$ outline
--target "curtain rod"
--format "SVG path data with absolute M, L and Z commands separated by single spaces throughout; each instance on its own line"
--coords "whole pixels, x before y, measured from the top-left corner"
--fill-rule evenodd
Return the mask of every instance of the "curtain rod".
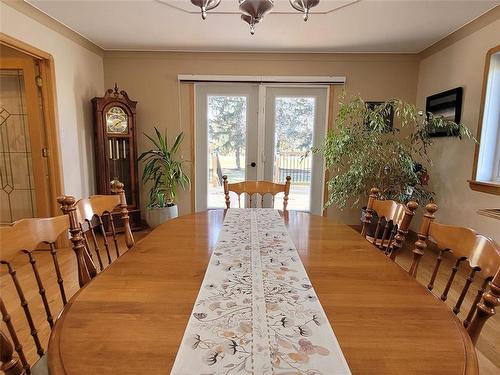
M 347 78 L 340 76 L 243 76 L 221 75 L 178 75 L 178 80 L 182 82 L 192 82 L 237 83 L 292 83 L 296 84 L 300 83 L 305 84 L 345 84 Z

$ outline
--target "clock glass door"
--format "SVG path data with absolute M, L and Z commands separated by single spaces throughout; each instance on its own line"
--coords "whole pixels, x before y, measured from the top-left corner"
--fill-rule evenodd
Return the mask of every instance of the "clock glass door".
M 125 187 L 130 187 L 125 189 L 127 202 L 132 203 L 132 191 L 130 188 L 132 184 L 130 170 L 130 148 L 129 125 L 129 119 L 128 115 L 124 109 L 118 106 L 113 106 L 106 111 L 105 117 L 106 123 L 107 140 L 109 165 L 109 180 L 111 184 L 114 181 L 119 181 L 123 183 Z

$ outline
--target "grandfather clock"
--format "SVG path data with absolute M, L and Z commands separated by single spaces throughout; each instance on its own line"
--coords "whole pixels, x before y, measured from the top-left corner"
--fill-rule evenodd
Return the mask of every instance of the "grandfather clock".
M 113 185 L 117 180 L 124 184 L 130 219 L 131 228 L 139 229 L 141 225 L 141 217 L 140 212 L 137 165 L 136 120 L 136 101 L 131 101 L 125 91 L 119 91 L 116 83 L 114 89 L 108 89 L 103 97 L 96 97 L 92 99 L 94 115 L 95 153 L 97 188 L 97 194 L 111 194 Z M 120 227 L 119 217 L 117 214 L 116 223 Z

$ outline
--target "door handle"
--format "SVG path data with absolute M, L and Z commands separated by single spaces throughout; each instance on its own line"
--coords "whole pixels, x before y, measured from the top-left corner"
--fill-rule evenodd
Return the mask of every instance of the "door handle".
M 255 167 L 256 167 L 256 162 L 250 162 L 252 163 L 248 164 L 248 166 Z

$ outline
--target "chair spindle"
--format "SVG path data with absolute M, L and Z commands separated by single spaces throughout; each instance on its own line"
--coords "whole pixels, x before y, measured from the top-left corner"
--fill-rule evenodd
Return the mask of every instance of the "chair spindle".
M 117 258 L 120 256 L 118 244 L 114 222 L 113 215 L 109 212 L 108 211 L 109 219 L 109 220 L 112 236 L 116 252 Z
M 446 301 L 448 296 L 449 291 L 454 280 L 456 274 L 458 270 L 460 263 L 467 259 L 465 257 L 461 257 L 459 258 L 458 258 L 453 267 L 445 288 L 440 298 L 442 301 Z
M 27 374 L 31 373 L 30 372 L 30 367 L 28 362 L 24 353 L 23 347 L 19 340 L 14 327 L 11 320 L 11 317 L 6 308 L 4 302 L 2 298 L 0 298 L 0 311 L 2 315 L 2 319 L 4 322 L 8 330 L 14 345 L 14 348 L 20 359 L 22 366 Z
M 107 238 L 106 232 L 105 230 L 103 221 L 101 216 L 98 216 L 98 225 L 100 229 L 102 235 L 105 248 L 108 257 L 109 263 L 110 265 L 111 263 L 111 258 L 110 254 L 109 245 Z
M 431 290 L 434 288 L 434 283 L 438 273 L 440 266 L 442 262 L 443 257 L 441 256 L 445 253 L 443 252 L 449 252 L 449 250 L 447 249 L 442 249 L 444 250 L 439 250 L 439 251 L 438 255 L 436 259 L 436 263 L 431 278 L 427 287 L 430 291 Z
M 467 328 L 471 321 L 477 308 L 478 303 L 480 302 L 486 289 L 490 283 L 492 279 L 491 277 L 485 279 L 482 284 L 478 290 L 475 298 L 470 309 L 466 318 L 463 323 L 466 328 Z
M 472 269 L 466 280 L 465 284 L 457 301 L 456 304 L 453 309 L 454 313 L 457 314 L 460 312 L 460 309 L 466 295 L 474 279 L 475 273 L 479 270 L 476 268 L 472 268 Z
M 34 256 L 32 251 L 24 250 L 22 251 L 28 255 L 29 261 L 32 267 L 33 274 L 34 274 L 38 289 L 38 291 L 43 303 L 46 315 L 47 321 L 51 329 L 53 328 L 54 320 L 50 308 L 46 295 L 46 291 L 44 287 L 36 264 L 36 260 Z
M 67 300 L 64 286 L 64 282 L 60 269 L 59 263 L 57 257 L 57 252 L 54 243 L 49 243 L 50 248 L 50 252 L 52 257 L 53 262 L 57 278 L 57 282 L 59 287 L 60 292 L 62 301 L 64 306 L 67 304 Z
M 374 235 L 374 243 L 375 245 L 380 231 L 382 219 L 384 219 L 384 217 L 379 217 L 379 218 L 376 225 L 376 229 Z
M 384 250 L 384 243 L 389 233 L 390 221 L 388 220 L 386 220 L 386 225 L 385 223 L 384 229 L 379 247 L 382 250 Z M 386 249 L 389 249 L 390 247 L 390 242 L 388 242 Z
M 21 306 L 23 309 L 30 329 L 30 333 L 37 349 L 37 354 L 42 358 L 44 351 L 38 336 L 38 332 L 36 328 L 30 311 L 28 302 L 25 297 L 24 293 L 17 277 L 16 272 L 9 262 L 1 260 L 0 263 L 6 265 L 8 269 L 8 273 L 10 274 L 14 284 L 16 291 L 18 295 Z

